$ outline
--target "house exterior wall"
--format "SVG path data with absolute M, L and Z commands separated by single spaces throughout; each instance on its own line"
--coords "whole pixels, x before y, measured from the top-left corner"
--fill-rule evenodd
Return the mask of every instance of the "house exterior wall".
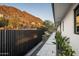
M 73 6 L 69 11 L 62 21 L 61 24 L 61 31 L 63 36 L 66 36 L 70 38 L 70 44 L 75 51 L 76 51 L 76 55 L 79 55 L 79 45 L 78 47 L 79 43 L 79 35 L 74 33 L 74 9 L 77 5 L 78 4 L 74 4 Z M 60 26 L 59 24 L 58 31 L 60 31 Z M 64 22 L 64 23 L 63 24 L 63 22 Z M 64 30 L 63 31 L 63 29 L 64 29 Z

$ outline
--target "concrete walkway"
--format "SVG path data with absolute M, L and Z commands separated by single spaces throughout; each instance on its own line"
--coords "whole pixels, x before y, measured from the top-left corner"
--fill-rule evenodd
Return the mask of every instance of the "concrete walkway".
M 56 45 L 51 42 L 55 42 L 55 33 L 52 33 L 52 34 L 43 46 L 37 54 L 37 56 L 56 56 Z

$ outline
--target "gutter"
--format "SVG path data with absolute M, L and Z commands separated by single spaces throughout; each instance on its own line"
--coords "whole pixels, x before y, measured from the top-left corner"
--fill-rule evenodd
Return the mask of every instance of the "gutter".
M 54 7 L 54 3 L 51 3 L 53 14 L 54 22 L 55 24 L 55 12 Z M 55 25 L 56 27 L 56 24 Z

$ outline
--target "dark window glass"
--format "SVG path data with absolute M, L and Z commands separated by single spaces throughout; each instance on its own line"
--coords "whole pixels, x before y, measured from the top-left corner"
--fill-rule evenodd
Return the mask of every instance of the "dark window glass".
M 77 32 L 79 32 L 79 26 L 77 26 Z

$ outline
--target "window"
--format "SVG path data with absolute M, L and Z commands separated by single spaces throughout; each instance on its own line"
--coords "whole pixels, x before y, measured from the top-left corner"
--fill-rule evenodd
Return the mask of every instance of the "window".
M 63 32 L 64 30 L 64 20 L 63 22 Z
M 74 32 L 77 34 L 79 34 L 79 4 L 74 10 Z

